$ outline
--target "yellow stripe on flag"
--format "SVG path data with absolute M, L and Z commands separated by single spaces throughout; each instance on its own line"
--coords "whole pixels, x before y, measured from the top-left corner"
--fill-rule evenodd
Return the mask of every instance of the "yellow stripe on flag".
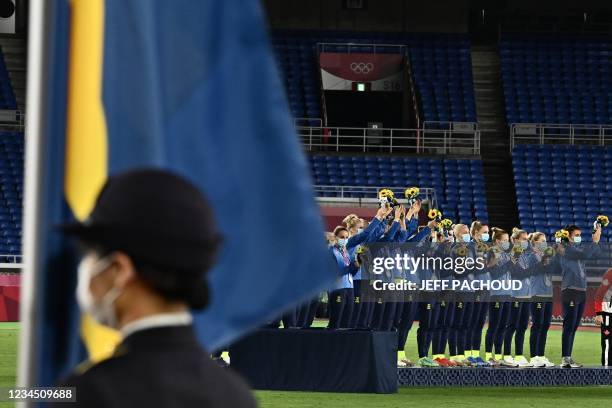
M 71 27 L 67 130 L 66 147 L 65 192 L 68 203 L 77 219 L 83 220 L 89 215 L 95 203 L 95 199 L 106 178 L 107 172 L 107 133 L 102 98 L 103 45 L 104 27 L 104 0 L 71 0 Z
M 80 220 L 85 220 L 93 208 L 97 196 L 107 176 L 107 132 L 102 99 L 103 47 L 104 31 L 104 0 L 71 0 L 71 28 L 69 74 L 68 108 L 66 146 L 65 181 L 64 189 L 67 202 L 76 218 Z M 109 356 L 120 339 L 118 332 L 98 324 L 89 316 L 84 316 L 81 323 L 81 334 L 91 360 L 98 361 Z

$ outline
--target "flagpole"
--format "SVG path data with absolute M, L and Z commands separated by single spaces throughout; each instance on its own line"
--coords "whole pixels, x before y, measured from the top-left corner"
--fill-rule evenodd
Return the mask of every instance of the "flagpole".
M 42 144 L 45 121 L 45 112 L 46 88 L 45 83 L 48 54 L 49 50 L 46 42 L 50 12 L 56 0 L 31 0 L 29 6 L 27 84 L 26 107 L 24 182 L 24 216 L 22 253 L 23 265 L 21 274 L 20 303 L 20 328 L 18 362 L 17 384 L 24 387 L 35 386 L 37 376 L 36 369 L 38 357 L 34 333 L 38 320 L 36 303 L 38 298 L 39 288 L 40 248 L 42 235 L 40 229 L 40 208 L 39 200 L 41 196 L 42 182 L 41 144 Z M 30 407 L 32 403 L 18 403 L 17 407 Z

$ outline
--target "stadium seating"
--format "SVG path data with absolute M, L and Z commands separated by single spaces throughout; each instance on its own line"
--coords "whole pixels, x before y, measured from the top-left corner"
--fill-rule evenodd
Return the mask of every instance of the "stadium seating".
M 567 224 L 575 224 L 584 229 L 583 238 L 590 239 L 590 230 L 597 215 L 602 214 L 612 216 L 612 186 L 609 181 L 612 177 L 612 149 L 592 146 L 548 145 L 516 145 L 513 154 L 513 164 L 520 222 L 522 227 L 530 232 L 536 230 L 546 233 L 549 239 L 553 239 L 553 233 Z M 605 228 L 602 235 L 608 242 L 612 242 L 612 228 Z
M 23 182 L 23 156 L 24 142 L 23 133 L 17 132 L 0 132 L 0 246 L 0 262 L 11 262 L 14 258 L 6 257 L 2 257 L 2 255 L 17 255 L 21 254 L 22 188 Z
M 470 223 L 474 218 L 488 222 L 482 160 L 421 158 L 409 157 L 359 156 L 313 155 L 311 159 L 311 172 L 314 184 L 322 186 L 354 186 L 391 187 L 399 197 L 403 197 L 403 190 L 410 186 L 430 187 L 435 189 L 439 208 L 445 216 L 457 222 Z M 371 193 L 356 192 L 347 195 L 355 198 L 368 197 L 373 198 Z M 321 196 L 336 196 L 336 192 L 324 192 Z
M 364 44 L 363 46 L 351 47 L 351 52 L 375 53 L 390 53 L 397 52 L 398 48 L 391 45 L 407 45 L 416 86 L 421 100 L 424 121 L 459 121 L 476 122 L 476 117 L 469 41 L 466 35 L 450 34 L 373 33 L 310 31 L 276 31 L 273 36 L 273 43 L 280 69 L 284 76 L 291 112 L 295 118 L 321 118 L 321 100 L 318 67 L 316 60 L 317 43 L 341 43 Z M 349 48 L 345 45 L 332 45 L 325 48 L 331 52 L 346 52 Z M 372 44 L 378 44 L 375 49 Z
M 0 49 L 0 109 L 7 109 L 12 110 L 17 109 L 17 105 L 16 100 L 11 84 L 10 78 L 7 71 L 3 55 Z
M 504 35 L 500 43 L 500 54 L 507 123 L 596 124 L 612 124 L 612 40 L 596 38 L 549 38 L 542 35 Z

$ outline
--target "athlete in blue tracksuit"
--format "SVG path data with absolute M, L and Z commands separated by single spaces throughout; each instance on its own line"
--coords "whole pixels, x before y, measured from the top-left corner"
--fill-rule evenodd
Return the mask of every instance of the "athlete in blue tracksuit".
M 347 228 L 339 226 L 335 228 L 334 233 L 337 239 L 337 244 L 330 248 L 331 253 L 337 264 L 340 276 L 333 286 L 328 296 L 328 301 L 330 317 L 328 328 L 332 329 L 343 328 L 349 328 L 350 319 L 354 302 L 353 283 L 353 277 L 358 271 L 358 267 L 354 261 L 356 247 L 361 244 L 369 242 L 375 235 L 383 218 L 385 210 L 379 210 L 376 216 L 365 230 L 349 238 Z
M 512 255 L 516 262 L 512 274 L 513 280 L 520 280 L 522 284 L 520 289 L 513 290 L 510 309 L 510 317 L 504 335 L 504 362 L 514 363 L 517 367 L 531 367 L 531 365 L 524 356 L 524 339 L 530 316 L 530 275 L 527 267 L 526 260 L 532 250 L 529 247 L 528 234 L 522 230 L 514 229 L 512 236 L 514 245 L 522 247 L 523 253 Z M 514 359 L 512 356 L 512 340 L 514 336 L 515 354 Z
M 545 350 L 548 331 L 552 320 L 553 300 L 553 296 L 552 277 L 554 272 L 559 270 L 558 256 L 554 256 L 546 253 L 548 246 L 544 233 L 534 233 L 530 239 L 532 250 L 527 256 L 525 261 L 529 270 L 530 278 L 530 294 L 531 298 L 530 309 L 532 320 L 532 324 L 529 338 L 531 359 L 530 362 L 534 367 L 553 367 L 554 365 L 545 356 Z
M 395 315 L 395 302 L 389 302 L 384 300 L 381 295 L 377 300 L 374 306 L 373 315 L 370 327 L 373 330 L 391 330 L 393 319 Z M 393 221 L 383 236 L 379 238 L 376 242 L 381 243 L 389 243 L 396 242 L 396 236 L 400 228 L 400 208 L 396 206 L 395 216 Z M 385 282 L 390 282 L 393 280 L 392 271 L 387 271 L 379 277 Z
M 572 352 L 575 334 L 580 324 L 585 305 L 587 284 L 586 275 L 585 260 L 595 258 L 600 255 L 599 243 L 601 232 L 601 227 L 597 228 L 593 234 L 591 243 L 582 244 L 581 229 L 573 224 L 565 228 L 569 233 L 569 243 L 564 247 L 558 247 L 561 256 L 559 260 L 562 274 L 561 295 L 563 315 L 562 348 L 562 357 L 561 368 L 577 368 L 583 366 L 572 359 Z
M 346 248 L 346 244 L 347 238 L 338 238 L 338 244 L 330 248 L 332 255 L 336 262 L 340 276 L 336 281 L 328 295 L 329 313 L 329 320 L 328 329 L 336 329 L 340 328 L 345 313 L 351 313 L 346 307 L 352 307 L 352 294 L 353 286 L 352 275 L 354 267 L 350 261 L 350 257 Z
M 412 290 L 405 294 L 397 327 L 398 335 L 398 351 L 404 350 L 408 334 L 418 313 L 419 305 L 416 295 Z M 426 226 L 418 232 L 418 211 L 410 221 L 405 240 L 405 242 L 415 244 L 414 248 L 410 248 L 413 252 L 413 256 L 419 256 L 427 247 L 416 246 L 419 243 L 427 239 L 431 233 L 430 226 Z M 413 273 L 408 273 L 405 277 L 407 281 L 417 284 L 419 283 L 418 270 Z M 403 360 L 407 364 L 411 363 L 407 358 Z
M 439 366 L 439 362 L 433 360 L 428 357 L 429 351 L 437 325 L 440 308 L 440 303 L 436 297 L 440 292 L 435 289 L 431 290 L 421 289 L 419 296 L 418 312 L 419 326 L 417 330 L 417 344 L 419 360 L 419 365 L 427 367 L 432 367 Z M 438 280 L 441 271 L 435 269 L 435 266 L 430 265 L 419 269 L 418 274 L 419 283 Z M 441 245 L 436 242 L 425 241 L 420 245 L 423 245 L 425 250 L 425 256 L 430 257 L 435 259 L 444 252 L 440 249 Z
M 433 359 L 441 366 L 449 367 L 458 365 L 456 363 L 446 359 L 445 353 L 454 317 L 454 297 L 451 290 L 440 290 L 438 300 L 438 317 L 434 327 L 432 339 L 432 349 Z M 452 244 L 449 240 L 438 244 L 436 256 L 443 259 L 451 256 Z M 450 282 L 454 279 L 452 270 L 442 269 L 439 275 L 440 280 Z
M 473 302 L 475 295 L 473 289 L 461 287 L 454 292 L 454 313 L 452 325 L 450 329 L 448 338 L 449 348 L 450 360 L 460 365 L 471 365 L 471 362 L 466 359 L 465 352 L 468 324 L 472 318 Z M 470 258 L 475 259 L 475 255 L 470 244 L 471 240 L 468 227 L 463 224 L 456 224 L 454 234 L 457 240 L 453 247 L 453 257 L 458 258 Z M 455 273 L 453 279 L 460 282 L 466 281 L 470 282 L 474 280 L 474 276 L 473 271 L 465 271 L 462 273 Z M 459 250 L 467 251 L 465 255 L 458 255 Z
M 475 298 L 472 307 L 472 317 L 467 325 L 467 334 L 465 350 L 467 359 L 471 364 L 481 366 L 488 366 L 488 363 L 481 358 L 480 353 L 482 333 L 488 312 L 488 301 L 489 293 L 485 290 L 480 290 L 474 293 Z M 471 226 L 470 233 L 472 237 L 472 249 L 476 257 L 483 258 L 488 248 L 487 244 L 490 238 L 488 225 L 478 221 L 474 221 Z M 490 277 L 486 268 L 475 274 L 475 279 L 485 282 L 490 281 Z
M 505 365 L 502 359 L 502 348 L 505 331 L 510 315 L 510 300 L 512 293 L 511 287 L 502 285 L 499 289 L 491 291 L 489 300 L 488 327 L 485 336 L 485 359 L 491 366 L 495 366 Z M 510 247 L 509 237 L 506 231 L 498 228 L 493 228 L 493 233 L 492 238 L 496 249 L 489 253 L 488 270 L 491 279 L 510 283 L 512 278 L 511 273 L 514 266 L 511 260 L 511 256 L 508 251 Z

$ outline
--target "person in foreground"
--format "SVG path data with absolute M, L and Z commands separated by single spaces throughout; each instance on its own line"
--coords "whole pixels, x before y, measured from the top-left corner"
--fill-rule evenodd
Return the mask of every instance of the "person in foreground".
M 213 362 L 197 341 L 189 309 L 205 309 L 209 299 L 207 283 L 204 274 L 214 264 L 221 238 L 217 230 L 210 207 L 197 188 L 184 179 L 163 170 L 141 169 L 123 173 L 108 179 L 88 220 L 60 227 L 64 232 L 74 237 L 83 248 L 84 255 L 78 269 L 77 299 L 82 312 L 90 315 L 100 323 L 120 331 L 122 340 L 111 357 L 96 364 L 84 364 L 71 376 L 61 386 L 76 387 L 77 407 L 255 407 L 256 403 L 246 385 L 237 377 Z

